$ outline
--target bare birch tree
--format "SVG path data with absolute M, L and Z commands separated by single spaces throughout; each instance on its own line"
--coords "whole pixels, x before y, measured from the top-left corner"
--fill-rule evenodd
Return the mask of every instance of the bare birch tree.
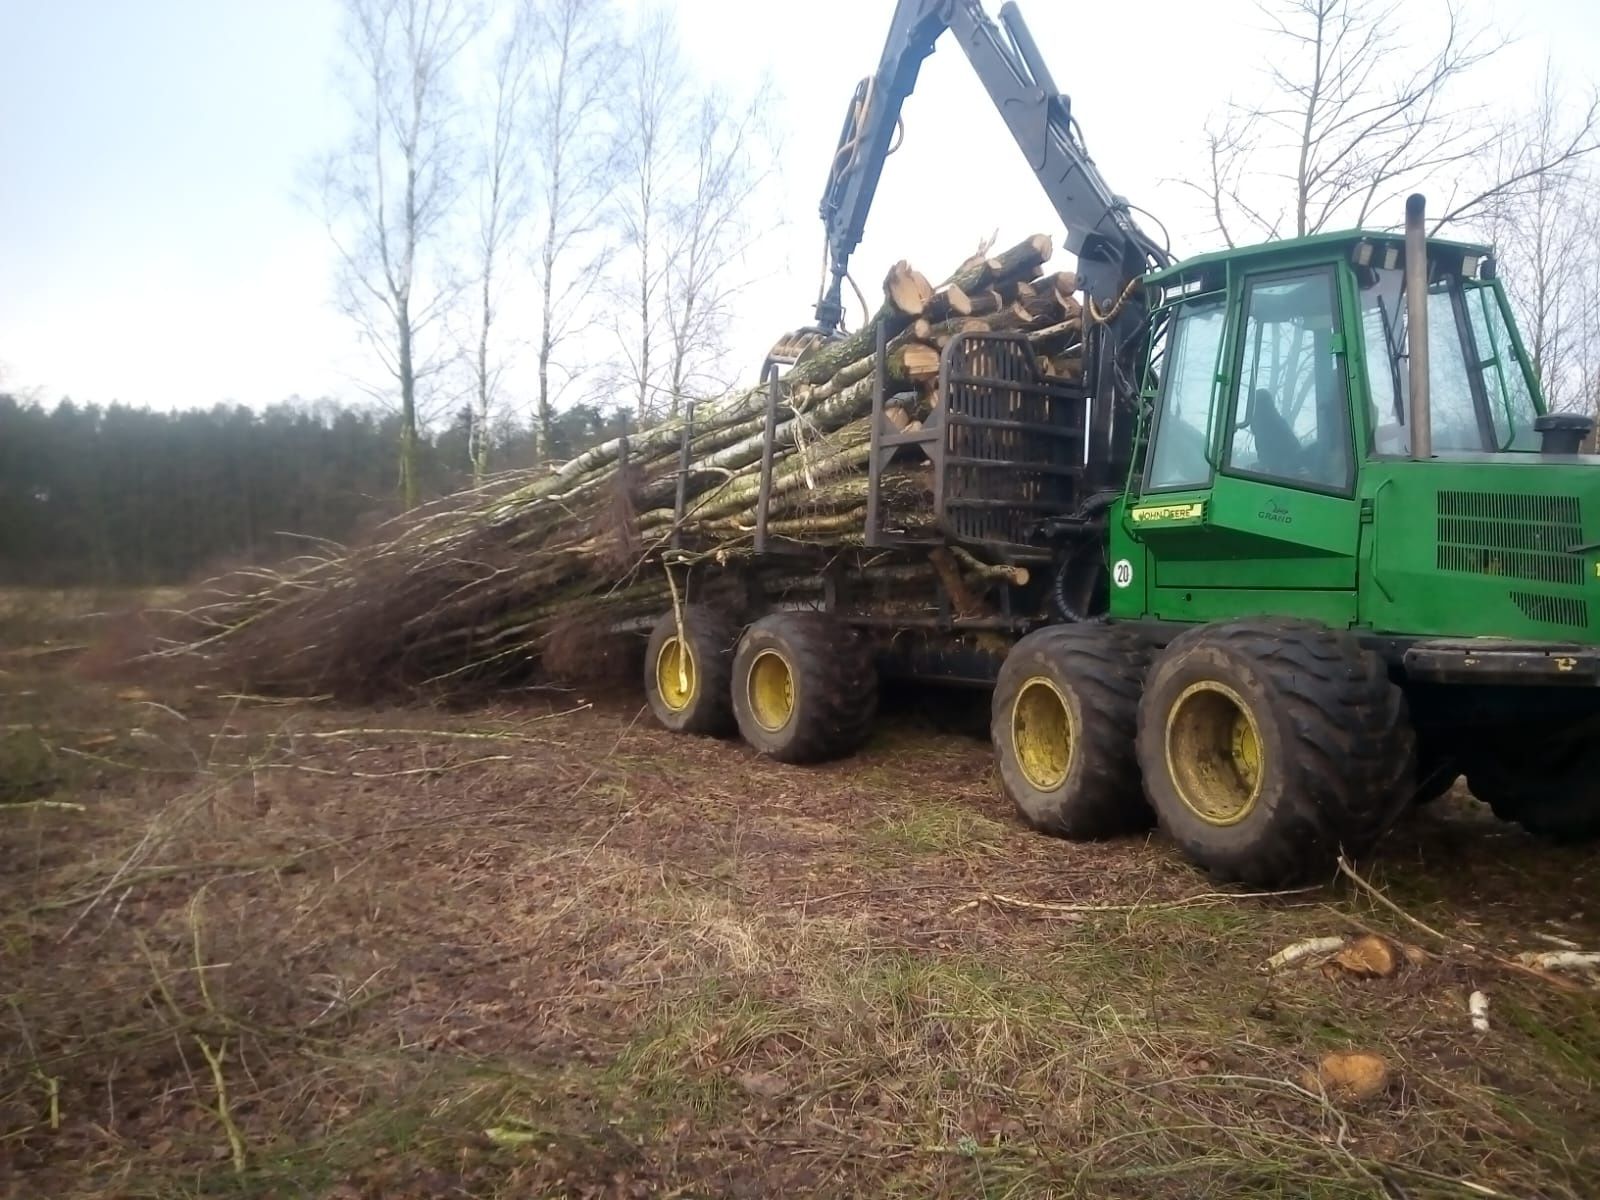
M 646 14 L 626 53 L 617 117 L 622 158 L 612 212 L 618 231 L 620 279 L 612 306 L 612 326 L 619 352 L 619 383 L 628 389 L 641 420 L 652 414 L 664 389 L 668 221 L 684 138 L 678 115 L 689 91 L 675 29 L 669 11 L 660 7 Z
M 613 209 L 619 258 L 611 306 L 612 327 L 620 352 L 618 386 L 626 389 L 641 420 L 663 412 L 676 413 L 684 401 L 720 386 L 733 298 L 747 281 L 741 269 L 744 251 L 765 225 L 757 195 L 774 174 L 775 155 L 768 125 L 772 101 L 765 85 L 748 96 L 697 84 L 685 69 L 676 33 L 667 9 L 648 14 L 628 51 L 624 99 L 618 118 L 623 158 Z
M 326 161 L 322 182 L 327 224 L 338 254 L 340 302 L 380 361 L 390 382 L 372 393 L 389 400 L 399 391 L 399 495 L 407 508 L 418 502 L 418 386 L 442 367 L 445 355 L 437 332 L 460 288 L 450 269 L 444 244 L 459 197 L 463 147 L 451 69 L 477 29 L 477 12 L 464 0 L 344 0 L 352 102 L 357 130 L 346 147 Z
M 1498 161 L 1508 125 L 1469 85 L 1485 77 L 1482 69 L 1507 42 L 1484 29 L 1471 27 L 1447 0 L 1432 21 L 1402 0 L 1265 0 L 1261 5 L 1271 46 L 1259 96 L 1232 104 L 1207 129 L 1208 175 L 1188 185 L 1204 194 L 1213 224 L 1225 242 L 1301 236 L 1332 228 L 1393 223 L 1402 196 L 1424 186 L 1443 201 L 1434 207 L 1435 227 L 1483 216 L 1490 206 L 1524 194 L 1541 175 L 1585 155 L 1595 146 L 1593 118 L 1544 153 L 1499 176 L 1485 177 Z M 1433 32 L 1431 48 L 1414 49 L 1405 41 L 1406 20 Z M 1493 92 L 1503 108 L 1504 89 Z
M 1593 275 L 1585 266 L 1596 250 L 1588 196 L 1596 181 L 1585 163 L 1565 157 L 1565 150 L 1578 136 L 1591 136 L 1596 120 L 1596 99 L 1576 104 L 1547 64 L 1532 109 L 1504 145 L 1498 177 L 1510 179 L 1525 177 L 1505 202 L 1490 206 L 1483 229 L 1497 249 L 1500 270 L 1519 315 L 1527 348 L 1552 408 L 1586 407 L 1579 363 L 1585 327 L 1595 321 Z M 1556 165 L 1543 170 L 1530 170 L 1531 166 L 1552 162 Z
M 667 382 L 671 414 L 677 415 L 683 400 L 725 388 L 730 381 L 721 373 L 732 300 L 746 281 L 737 269 L 754 233 L 763 228 L 754 199 L 770 176 L 775 158 L 765 126 L 771 95 L 764 87 L 751 100 L 735 105 L 725 93 L 711 91 L 699 98 L 683 193 L 673 206 L 665 271 L 665 311 L 668 356 Z
M 1582 220 L 1580 242 L 1572 248 L 1577 266 L 1573 283 L 1575 302 L 1571 325 L 1571 350 L 1568 375 L 1569 387 L 1564 399 L 1571 409 L 1595 416 L 1600 426 L 1600 236 L 1595 231 L 1600 228 L 1600 204 L 1587 196 L 1579 203 Z
M 599 236 L 600 216 L 614 180 L 619 158 L 606 104 L 621 54 L 616 11 L 607 0 L 528 0 L 528 22 L 538 49 L 531 78 L 533 134 L 530 143 L 539 235 L 533 265 L 538 294 L 537 335 L 536 454 L 545 458 L 552 450 L 554 405 L 577 371 L 557 358 L 562 344 L 584 326 L 587 302 L 601 277 L 607 247 Z
M 529 96 L 533 65 L 533 29 L 525 10 L 518 10 L 495 50 L 483 111 L 487 126 L 481 141 L 477 178 L 477 225 L 475 245 L 478 290 L 475 318 L 473 364 L 474 399 L 469 439 L 469 455 L 475 482 L 481 482 L 489 468 L 493 407 L 505 361 L 491 342 L 504 282 L 500 277 L 501 268 L 528 213 L 528 175 L 526 165 Z

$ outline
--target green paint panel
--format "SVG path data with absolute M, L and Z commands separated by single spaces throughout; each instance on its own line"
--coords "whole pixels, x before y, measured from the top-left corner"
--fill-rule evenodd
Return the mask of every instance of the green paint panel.
M 1335 627 L 1347 627 L 1355 623 L 1357 601 L 1354 593 L 1349 591 L 1208 589 L 1183 589 L 1154 586 L 1149 589 L 1149 616 L 1161 620 L 1187 622 L 1206 622 L 1253 615 L 1291 616 L 1321 621 Z
M 1600 543 L 1600 460 L 1550 460 L 1507 453 L 1470 461 L 1374 462 L 1363 473 L 1363 493 L 1370 498 L 1373 517 L 1363 539 L 1360 585 L 1362 624 L 1375 631 L 1435 635 L 1494 636 L 1563 641 L 1600 642 L 1600 548 L 1574 553 L 1570 549 Z

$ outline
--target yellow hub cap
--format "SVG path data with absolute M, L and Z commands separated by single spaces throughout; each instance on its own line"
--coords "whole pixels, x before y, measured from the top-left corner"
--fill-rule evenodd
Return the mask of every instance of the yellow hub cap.
M 665 706 L 675 713 L 686 709 L 694 699 L 698 683 L 694 655 L 677 637 L 670 637 L 664 641 L 658 653 L 655 665 L 657 690 Z
M 1056 790 L 1065 782 L 1071 764 L 1075 738 L 1074 721 L 1065 697 L 1055 682 L 1041 676 L 1027 680 L 1017 694 L 1012 713 L 1012 739 L 1019 767 L 1028 783 L 1037 790 L 1047 792 Z
M 760 726 L 771 733 L 783 728 L 791 719 L 795 704 L 794 680 L 790 666 L 778 652 L 767 650 L 758 654 L 751 666 L 747 681 L 747 694 L 752 712 Z
M 1166 732 L 1167 767 L 1183 803 L 1201 819 L 1215 826 L 1229 826 L 1242 820 L 1253 810 L 1262 789 L 1262 746 L 1258 726 L 1245 701 L 1236 691 L 1218 681 L 1201 681 L 1187 687 L 1169 711 Z

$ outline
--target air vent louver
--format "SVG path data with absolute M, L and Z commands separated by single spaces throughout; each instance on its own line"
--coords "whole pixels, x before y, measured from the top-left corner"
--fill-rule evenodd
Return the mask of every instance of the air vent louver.
M 1583 628 L 1587 628 L 1589 619 L 1586 601 L 1572 597 L 1552 596 L 1512 590 L 1510 597 L 1527 618 L 1535 621 Z
M 1448 491 L 1437 494 L 1437 565 L 1440 570 L 1576 585 L 1582 583 L 1584 559 L 1566 552 L 1566 547 L 1583 542 L 1580 504 L 1577 497 Z M 1538 601 L 1549 599 L 1526 594 Z

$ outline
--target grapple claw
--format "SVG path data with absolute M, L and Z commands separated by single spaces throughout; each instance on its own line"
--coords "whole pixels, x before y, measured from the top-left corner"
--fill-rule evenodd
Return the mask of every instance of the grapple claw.
M 808 327 L 783 333 L 777 340 L 768 354 L 766 360 L 766 366 L 788 366 L 793 364 L 806 352 L 818 345 L 823 344 L 831 339 L 820 330 L 813 327 Z

